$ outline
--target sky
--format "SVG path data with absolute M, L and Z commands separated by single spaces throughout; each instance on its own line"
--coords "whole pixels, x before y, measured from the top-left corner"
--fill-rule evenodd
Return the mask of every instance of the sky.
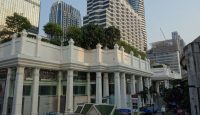
M 176 31 L 177 31 L 187 44 L 189 43 L 199 36 L 200 36 L 200 6 L 200 0 L 144 0 L 145 4 L 145 15 L 146 19 L 147 35 L 148 46 L 150 46 L 149 44 L 153 42 L 164 40 L 165 40 L 160 29 L 161 28 L 163 32 L 166 37 L 166 39 L 171 39 L 171 32 Z M 41 4 L 40 25 L 40 33 L 41 35 L 45 35 L 43 31 L 43 27 L 49 20 L 49 16 L 51 5 L 57 0 L 41 0 Z M 81 13 L 82 17 L 86 15 L 86 9 L 87 7 L 86 0 L 62 0 L 65 2 L 69 4 L 78 9 Z

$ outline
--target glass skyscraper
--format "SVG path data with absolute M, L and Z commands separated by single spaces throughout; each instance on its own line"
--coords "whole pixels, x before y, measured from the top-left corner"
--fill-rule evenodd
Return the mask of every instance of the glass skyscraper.
M 32 27 L 31 31 L 35 33 L 38 33 L 39 24 L 40 8 L 40 0 L 0 0 L 0 30 L 4 28 L 5 27 L 6 17 L 9 16 L 13 15 L 15 12 L 25 17 L 31 22 L 32 26 Z
M 52 5 L 51 10 L 50 16 L 49 18 L 49 22 L 50 22 L 60 25 L 62 28 L 64 35 L 66 34 L 68 27 L 72 26 L 79 27 L 81 26 L 81 18 L 80 11 L 79 11 L 70 5 L 67 4 L 60 0 L 56 2 Z

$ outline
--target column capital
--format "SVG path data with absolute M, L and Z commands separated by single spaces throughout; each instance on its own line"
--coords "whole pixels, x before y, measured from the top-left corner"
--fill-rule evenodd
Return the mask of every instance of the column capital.
M 24 74 L 24 71 L 25 67 L 23 66 L 18 66 L 16 67 L 17 69 L 16 74 Z
M 114 74 L 120 74 L 120 72 L 114 72 Z
M 131 75 L 131 79 L 135 79 L 136 77 L 136 75 L 132 74 Z
M 96 72 L 96 77 L 101 77 L 101 72 Z
M 12 74 L 12 68 L 7 68 L 7 76 Z
M 127 73 L 123 72 L 122 71 L 121 76 L 125 76 L 126 74 Z
M 72 69 L 68 70 L 67 71 L 68 76 L 72 76 L 73 78 L 73 74 L 74 70 L 70 70 Z

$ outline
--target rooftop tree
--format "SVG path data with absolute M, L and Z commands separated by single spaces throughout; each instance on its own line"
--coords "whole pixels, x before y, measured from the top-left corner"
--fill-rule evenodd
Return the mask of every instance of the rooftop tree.
M 18 33 L 25 29 L 27 30 L 31 28 L 31 24 L 29 20 L 27 18 L 20 15 L 16 13 L 14 13 L 13 16 L 7 16 L 6 19 L 6 27 L 1 31 L 0 32 L 0 38 L 2 39 L 11 38 L 11 35 L 14 33 Z
M 46 34 L 50 36 L 51 39 L 55 39 L 61 36 L 62 36 L 63 31 L 62 30 L 61 26 L 60 25 L 49 22 L 49 24 L 48 22 L 45 26 L 44 24 L 44 29 L 43 29 Z
M 31 28 L 31 24 L 29 20 L 27 18 L 20 15 L 16 13 L 14 13 L 13 16 L 7 16 L 6 21 L 7 28 L 11 31 L 16 33 L 20 32 L 25 29 L 27 30 Z

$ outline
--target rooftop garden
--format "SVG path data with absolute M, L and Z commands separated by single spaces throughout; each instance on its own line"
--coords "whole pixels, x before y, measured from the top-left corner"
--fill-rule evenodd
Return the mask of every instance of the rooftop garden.
M 50 38 L 42 38 L 41 41 L 49 43 L 56 45 L 61 46 L 61 44 L 65 46 L 68 45 L 68 41 L 72 38 L 74 41 L 76 46 L 81 47 L 85 49 L 95 49 L 97 44 L 100 43 L 104 49 L 106 47 L 109 49 L 113 49 L 115 44 L 118 44 L 121 48 L 121 46 L 124 47 L 126 53 L 130 53 L 132 51 L 135 56 L 139 56 L 143 59 L 145 59 L 147 55 L 143 52 L 139 51 L 139 50 L 123 41 L 120 40 L 121 36 L 120 35 L 120 30 L 116 28 L 113 26 L 106 28 L 104 28 L 100 26 L 92 24 L 90 24 L 80 27 L 82 28 L 76 27 L 69 27 L 67 31 L 68 32 L 63 32 L 60 25 L 59 25 L 52 23 L 47 23 L 44 27 L 44 29 L 43 29 L 48 36 Z M 8 16 L 6 19 L 6 28 L 5 28 L 1 31 L 0 32 L 0 39 L 1 37 L 0 43 L 4 43 L 9 41 L 12 40 L 13 33 L 17 33 L 17 36 L 20 37 L 20 32 L 25 29 L 28 30 L 32 27 L 28 19 L 14 12 L 13 16 Z M 28 34 L 28 37 L 32 38 L 36 38 L 37 37 L 31 34 Z M 67 34 L 62 34 L 65 33 Z

